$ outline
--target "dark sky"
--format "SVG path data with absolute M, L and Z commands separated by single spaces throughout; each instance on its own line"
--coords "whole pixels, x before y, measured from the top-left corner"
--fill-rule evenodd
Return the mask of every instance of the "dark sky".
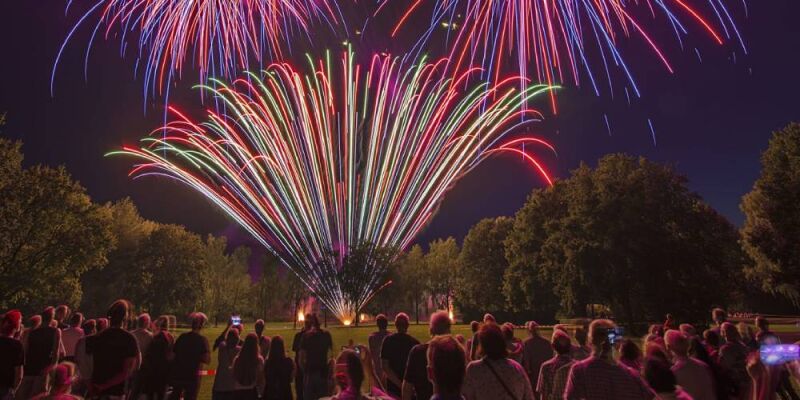
M 690 187 L 737 225 L 744 219 L 737 206 L 759 173 L 759 157 L 773 131 L 800 117 L 800 3 L 796 0 L 761 0 L 749 2 L 749 16 L 745 17 L 740 0 L 729 1 L 750 51 L 746 56 L 734 46 L 716 47 L 708 44 L 705 36 L 696 36 L 684 52 L 662 31 L 660 40 L 677 70 L 672 76 L 657 64 L 642 45 L 622 45 L 645 96 L 629 107 L 623 95 L 597 97 L 586 89 L 567 87 L 560 96 L 560 112 L 532 129 L 557 145 L 558 157 L 543 157 L 556 177 L 564 177 L 582 161 L 592 164 L 608 152 L 624 152 L 671 164 L 690 179 Z M 67 51 L 57 77 L 55 98 L 50 97 L 49 80 L 54 57 L 77 13 L 64 16 L 65 0 L 7 0 L 0 3 L 0 110 L 8 111 L 8 124 L 3 130 L 5 136 L 23 140 L 27 163 L 63 164 L 87 189 L 95 200 L 103 202 L 130 196 L 148 219 L 186 225 L 197 232 L 225 234 L 244 240 L 244 234 L 200 196 L 165 180 L 146 179 L 134 182 L 127 177 L 130 159 L 104 159 L 105 152 L 133 143 L 159 125 L 163 104 L 157 100 L 144 107 L 141 80 L 135 78 L 132 59 L 119 57 L 118 42 L 98 40 L 89 56 L 88 81 L 83 79 L 83 59 L 87 34 L 80 33 Z M 491 159 L 459 183 L 446 198 L 438 215 L 420 237 L 421 242 L 448 235 L 462 237 L 471 225 L 485 217 L 514 214 L 530 191 L 543 183 L 524 163 L 513 157 Z M 184 109 L 200 105 L 195 91 L 174 89 L 172 100 Z M 654 146 L 647 120 L 652 118 L 658 138 Z M 407 44 L 401 40 L 385 44 L 395 50 Z M 602 115 L 608 114 L 613 132 L 608 134 Z M 695 56 L 694 45 L 701 49 L 702 62 Z

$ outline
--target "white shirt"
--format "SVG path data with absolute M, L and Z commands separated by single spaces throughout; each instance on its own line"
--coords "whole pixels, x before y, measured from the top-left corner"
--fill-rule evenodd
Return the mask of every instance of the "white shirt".
M 80 328 L 76 327 L 72 327 L 62 331 L 62 342 L 65 354 L 65 356 L 70 357 L 74 357 L 75 353 L 76 347 L 78 340 L 84 336 L 84 331 Z

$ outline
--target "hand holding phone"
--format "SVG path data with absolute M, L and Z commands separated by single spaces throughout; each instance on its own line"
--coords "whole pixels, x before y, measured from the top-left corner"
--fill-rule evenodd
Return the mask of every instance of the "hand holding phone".
M 233 326 L 237 326 L 241 325 L 241 317 L 237 315 L 233 315 L 232 317 L 231 315 L 231 325 Z

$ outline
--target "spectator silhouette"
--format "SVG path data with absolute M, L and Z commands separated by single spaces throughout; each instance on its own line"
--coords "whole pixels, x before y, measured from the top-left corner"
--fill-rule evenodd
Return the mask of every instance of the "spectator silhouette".
M 258 319 L 254 325 L 254 329 L 256 334 L 258 338 L 258 342 L 261 356 L 265 360 L 267 359 L 270 348 L 270 337 L 265 335 L 264 334 L 265 327 L 265 323 L 262 319 Z
M 49 393 L 42 393 L 32 399 L 34 400 L 79 400 L 82 398 L 72 394 L 72 387 L 76 380 L 75 365 L 69 362 L 65 362 L 52 367 L 48 372 L 48 380 L 51 387 Z
M 107 313 L 109 323 L 109 327 L 98 334 L 88 337 L 86 341 L 86 353 L 91 356 L 93 366 L 89 389 L 90 396 L 105 397 L 125 395 L 125 382 L 135 370 L 139 356 L 138 346 L 133 335 L 124 329 L 124 325 L 128 318 L 131 307 L 126 300 L 117 300 L 110 307 Z
M 428 359 L 427 355 L 429 347 L 429 343 L 415 345 L 411 350 L 403 376 L 402 393 L 403 400 L 424 399 L 430 399 L 433 394 L 433 387 L 428 376 Z M 429 323 L 429 332 L 432 338 L 434 338 L 444 335 L 450 335 L 451 329 L 451 321 L 447 312 L 443 311 L 439 311 L 431 315 Z
M 265 363 L 264 371 L 265 379 L 264 400 L 292 400 L 291 383 L 293 379 L 294 362 L 287 356 L 283 339 L 280 335 L 272 338 L 268 358 Z
M 384 339 L 381 351 L 381 360 L 384 373 L 387 379 L 386 389 L 390 395 L 400 398 L 402 395 L 402 386 L 409 355 L 413 347 L 420 343 L 407 333 L 409 325 L 409 317 L 404 313 L 399 313 L 395 318 L 395 325 L 397 332 L 390 335 Z
M 368 341 L 370 352 L 373 358 L 372 362 L 374 366 L 376 375 L 381 382 L 384 382 L 384 374 L 380 358 L 381 349 L 384 339 L 392 333 L 388 329 L 388 318 L 383 314 L 379 314 L 376 318 L 376 323 L 378 330 L 369 336 Z
M 41 314 L 41 323 L 39 327 L 30 331 L 26 339 L 24 373 L 24 378 L 19 387 L 17 397 L 27 399 L 46 391 L 47 373 L 52 366 L 56 365 L 61 356 L 60 352 L 62 348 L 61 339 L 61 331 L 54 326 L 55 308 L 47 307 Z
M 676 378 L 671 370 L 668 362 L 659 358 L 647 358 L 645 362 L 643 374 L 647 382 L 656 394 L 656 400 L 692 400 L 694 399 L 677 385 Z
M 728 394 L 733 398 L 744 399 L 748 396 L 750 388 L 750 380 L 747 370 L 747 358 L 749 351 L 745 344 L 741 340 L 740 334 L 735 325 L 729 322 L 724 322 L 720 327 L 725 343 L 719 350 L 719 364 L 726 380 L 731 385 L 726 385 L 730 391 Z
M 464 397 L 468 400 L 515 400 L 530 400 L 534 398 L 530 382 L 522 366 L 515 361 L 508 359 L 507 347 L 505 338 L 500 327 L 493 323 L 488 323 L 481 327 L 478 336 L 479 344 L 484 355 L 482 359 L 472 362 L 467 366 L 463 391 Z
M 294 335 L 292 346 L 292 350 L 295 355 L 295 391 L 298 399 L 301 400 L 305 399 L 303 391 L 304 379 L 304 374 L 300 362 L 300 348 L 303 335 L 311 328 L 310 314 L 306 314 L 305 317 L 302 329 Z
M 203 313 L 195 312 L 190 315 L 191 325 L 191 331 L 183 334 L 177 339 L 174 345 L 174 358 L 171 371 L 172 377 L 171 381 L 173 390 L 170 395 L 170 400 L 179 400 L 182 395 L 184 400 L 193 400 L 197 399 L 200 383 L 200 372 L 202 365 L 210 363 L 210 350 L 208 340 L 200 333 L 208 319 Z
M 62 342 L 64 350 L 64 361 L 75 362 L 75 351 L 78 342 L 85 334 L 82 328 L 83 322 L 83 315 L 79 311 L 71 314 L 69 321 L 69 327 L 62 330 Z
M 335 380 L 338 387 L 338 393 L 332 398 L 335 400 L 360 400 L 364 399 L 387 400 L 393 400 L 381 388 L 373 369 L 371 355 L 367 347 L 358 345 L 351 349 L 344 349 L 336 359 L 335 368 Z M 366 395 L 362 392 L 362 386 L 366 382 L 369 389 Z
M 217 400 L 227 400 L 232 399 L 236 390 L 232 367 L 234 361 L 240 350 L 239 344 L 240 340 L 239 331 L 229 325 L 224 331 L 225 339 L 217 346 L 218 358 L 217 371 L 212 389 L 212 399 Z
M 640 371 L 642 367 L 642 352 L 636 342 L 630 339 L 622 340 L 619 350 L 620 354 L 619 359 L 619 363 L 635 371 Z
M 168 332 L 169 323 L 168 319 L 162 317 L 157 320 L 155 325 L 157 329 L 149 346 L 146 353 L 143 356 L 142 366 L 139 372 L 139 393 L 150 400 L 163 400 L 166 396 L 166 391 L 169 380 L 169 362 L 172 357 L 172 353 L 174 344 L 174 337 Z
M 557 373 L 568 377 L 569 370 L 574 362 L 572 355 L 572 345 L 570 337 L 561 331 L 555 331 L 552 336 L 551 343 L 551 354 L 554 350 L 555 356 L 541 364 L 540 370 L 537 374 L 536 392 L 540 399 L 545 400 L 558 400 L 563 398 L 564 389 L 566 382 L 566 378 L 561 378 L 556 385 L 556 377 Z
M 461 394 L 466 372 L 466 356 L 463 348 L 451 336 L 436 336 L 429 343 L 427 354 L 428 363 L 427 372 L 429 379 L 432 383 L 433 387 L 433 395 L 430 400 L 459 400 L 463 399 Z
M 670 330 L 665 334 L 666 349 L 671 354 L 673 363 L 671 369 L 678 384 L 695 400 L 711 400 L 716 399 L 716 394 L 714 390 L 714 381 L 713 374 L 709 366 L 703 362 L 689 355 L 690 343 L 687 337 L 678 331 Z
M 581 399 L 590 400 L 649 400 L 653 398 L 653 394 L 641 378 L 631 373 L 628 368 L 617 364 L 613 357 L 613 348 L 609 335 L 610 331 L 617 327 L 612 321 L 602 319 L 593 321 L 589 327 L 589 337 L 592 348 L 592 354 L 588 359 L 575 363 L 570 371 L 564 395 L 565 400 Z
M 235 386 L 235 390 L 233 400 L 254 400 L 258 399 L 264 380 L 264 361 L 259 348 L 259 337 L 255 332 L 247 335 L 238 354 L 234 360 L 232 368 Z
M 554 351 L 554 344 L 541 336 L 538 323 L 534 321 L 529 321 L 526 325 L 528 336 L 523 343 L 522 364 L 530 380 L 532 387 L 536 386 L 539 380 L 538 378 L 542 365 L 547 361 L 553 359 Z M 571 349 L 571 342 L 569 348 Z
M 303 334 L 300 344 L 300 364 L 304 375 L 303 394 L 305 400 L 315 400 L 325 396 L 329 395 L 329 390 L 328 379 L 331 372 L 331 365 L 333 346 L 333 342 L 330 333 L 322 329 L 318 318 L 316 314 L 310 313 L 307 318 L 310 324 L 310 329 Z
M 23 375 L 23 368 L 25 357 L 22 342 L 16 338 L 21 326 L 22 314 L 17 310 L 11 310 L 4 314 L 0 323 L 0 399 L 13 399 L 16 391 L 22 381 Z

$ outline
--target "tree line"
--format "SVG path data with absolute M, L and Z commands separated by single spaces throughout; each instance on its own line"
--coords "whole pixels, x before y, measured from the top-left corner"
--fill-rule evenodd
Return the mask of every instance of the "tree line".
M 762 174 L 741 204 L 747 221 L 739 230 L 688 188 L 687 179 L 670 167 L 622 154 L 605 155 L 594 168 L 583 164 L 551 187 L 534 190 L 515 216 L 484 219 L 474 226 L 460 244 L 453 237 L 411 247 L 386 264 L 385 286 L 362 311 L 368 313 L 409 311 L 416 320 L 434 309 L 453 309 L 464 319 L 477 319 L 486 311 L 508 319 L 550 321 L 607 312 L 624 321 L 659 320 L 668 311 L 684 320 L 701 319 L 710 307 L 721 306 L 744 310 L 782 307 L 794 311 L 800 301 L 800 125 L 793 124 L 775 134 L 762 157 Z M 97 205 L 63 167 L 23 166 L 22 144 L 0 138 L 0 277 L 0 309 L 17 308 L 35 312 L 45 304 L 65 303 L 96 315 L 121 294 L 152 314 L 181 314 L 194 310 L 205 310 L 213 320 L 222 321 L 233 311 L 254 318 L 292 319 L 307 293 L 297 278 L 269 255 L 252 268 L 249 248 L 230 249 L 224 238 L 198 235 L 181 226 L 145 220 L 129 199 Z

